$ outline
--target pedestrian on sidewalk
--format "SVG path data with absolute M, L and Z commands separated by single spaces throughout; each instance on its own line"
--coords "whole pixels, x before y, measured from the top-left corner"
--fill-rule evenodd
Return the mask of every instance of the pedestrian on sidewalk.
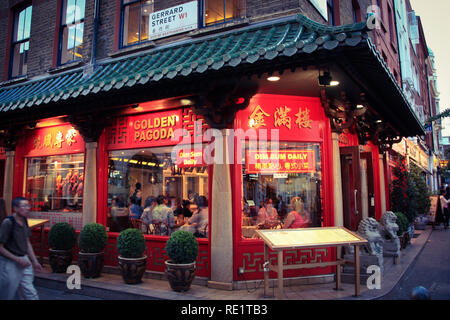
M 439 225 L 438 226 L 442 223 L 444 223 L 444 228 L 446 229 L 448 228 L 449 218 L 448 204 L 450 201 L 446 199 L 446 193 L 450 194 L 450 190 L 446 191 L 447 190 L 441 190 L 439 200 L 440 208 L 438 208 L 436 216 L 435 222 L 433 225 L 433 229 L 435 225 Z
M 37 260 L 30 242 L 30 231 L 27 220 L 30 209 L 29 201 L 21 196 L 12 201 L 13 214 L 4 219 L 0 227 L 0 300 L 11 300 L 17 298 L 27 300 L 39 300 L 38 294 L 33 284 L 34 276 L 33 267 L 36 272 L 42 271 L 42 267 Z

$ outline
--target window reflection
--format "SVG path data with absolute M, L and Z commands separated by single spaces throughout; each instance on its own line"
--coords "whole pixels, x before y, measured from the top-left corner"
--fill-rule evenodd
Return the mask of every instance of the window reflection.
M 14 27 L 14 31 L 12 47 L 12 57 L 11 55 L 12 62 L 12 66 L 10 72 L 10 77 L 14 78 L 20 76 L 27 74 L 27 66 L 29 46 L 30 31 L 31 27 L 32 10 L 32 6 L 28 6 L 28 7 L 16 13 L 15 18 Z

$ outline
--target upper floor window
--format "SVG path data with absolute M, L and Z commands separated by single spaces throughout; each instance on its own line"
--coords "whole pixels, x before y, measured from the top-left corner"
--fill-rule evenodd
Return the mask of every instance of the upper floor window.
M 29 46 L 31 24 L 32 10 L 32 5 L 22 9 L 15 12 L 14 21 L 14 27 L 12 43 L 11 58 L 10 78 L 20 77 L 18 76 L 26 75 L 27 71 L 27 65 Z
M 154 0 L 123 0 L 121 9 L 122 19 L 122 46 L 124 47 L 141 43 L 149 40 L 149 21 L 150 15 L 154 10 Z
M 63 10 L 60 33 L 59 65 L 82 59 L 83 38 L 85 11 L 85 0 L 63 0 Z
M 204 0 L 204 25 L 206 26 L 216 24 L 223 23 L 243 17 L 245 14 L 245 8 L 244 1 L 240 0 Z

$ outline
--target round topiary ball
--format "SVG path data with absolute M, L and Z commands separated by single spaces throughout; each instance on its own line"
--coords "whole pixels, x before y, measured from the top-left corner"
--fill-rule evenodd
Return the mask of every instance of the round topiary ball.
M 192 263 L 197 259 L 198 251 L 198 245 L 197 240 L 193 234 L 186 231 L 180 230 L 173 233 L 170 237 L 166 244 L 166 248 L 165 249 L 169 257 L 173 263 L 180 264 Z
M 146 248 L 145 238 L 141 230 L 130 228 L 122 231 L 117 239 L 117 248 L 119 253 L 121 257 L 126 258 L 141 258 L 143 255 Z
M 72 225 L 68 223 L 64 222 L 56 223 L 51 227 L 48 235 L 48 239 L 49 247 L 54 250 L 70 250 L 75 246 L 76 242 L 76 233 Z
M 106 229 L 103 225 L 96 223 L 89 223 L 84 226 L 81 231 L 79 235 L 79 242 L 78 242 L 81 252 L 86 253 L 99 253 L 103 251 L 106 245 L 108 236 L 107 235 Z

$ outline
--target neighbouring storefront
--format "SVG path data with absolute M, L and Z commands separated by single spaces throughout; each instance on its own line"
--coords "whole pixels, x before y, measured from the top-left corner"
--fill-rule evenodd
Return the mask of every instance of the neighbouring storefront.
M 49 225 L 59 222 L 67 222 L 73 225 L 76 230 L 80 230 L 82 226 L 84 173 L 85 161 L 85 143 L 78 131 L 74 129 L 72 125 L 68 123 L 47 126 L 44 120 L 38 128 L 28 131 L 18 142 L 15 155 L 14 184 L 14 195 L 26 197 L 30 202 L 32 212 L 30 216 L 34 218 L 50 219 Z

